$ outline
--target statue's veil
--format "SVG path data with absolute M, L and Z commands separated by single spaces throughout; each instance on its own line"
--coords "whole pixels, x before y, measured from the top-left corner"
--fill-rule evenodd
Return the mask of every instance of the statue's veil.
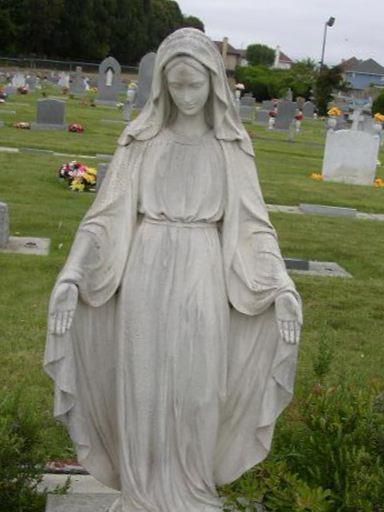
M 248 135 L 241 122 L 228 83 L 222 58 L 212 40 L 199 30 L 191 28 L 184 28 L 174 32 L 163 41 L 158 50 L 154 68 L 154 72 L 150 97 L 140 114 L 123 132 L 119 139 L 119 145 L 127 145 L 132 139 L 141 140 L 147 140 L 156 136 L 163 127 L 167 125 L 172 115 L 172 109 L 175 108 L 168 92 L 164 74 L 164 70 L 167 64 L 174 58 L 181 55 L 192 57 L 208 69 L 210 75 L 211 91 L 206 107 L 206 119 L 214 131 L 217 139 L 225 141 L 238 141 L 242 149 L 253 156 L 252 145 Z

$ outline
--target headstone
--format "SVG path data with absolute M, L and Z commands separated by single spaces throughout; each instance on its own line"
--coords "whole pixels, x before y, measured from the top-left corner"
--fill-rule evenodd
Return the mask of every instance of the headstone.
M 77 95 L 84 95 L 85 93 L 85 88 L 84 79 L 82 75 L 82 69 L 80 66 L 76 66 L 76 71 L 71 83 L 70 84 L 70 94 Z
M 315 214 L 329 216 L 340 216 L 355 217 L 357 214 L 357 209 L 352 208 L 333 206 L 314 204 L 301 203 L 299 206 L 300 211 L 304 213 Z
M 292 102 L 293 100 L 293 93 L 291 89 L 292 88 L 289 88 L 286 94 L 285 100 L 286 99 L 288 101 Z
M 107 104 L 116 104 L 118 97 L 121 87 L 121 67 L 117 60 L 112 57 L 108 57 L 102 61 L 99 67 L 98 82 L 98 95 L 96 99 L 96 103 Z
M 36 89 L 37 82 L 37 78 L 36 75 L 28 75 L 26 78 L 26 85 L 27 85 L 30 92 L 34 92 Z
M 306 101 L 302 108 L 303 116 L 306 118 L 312 118 L 314 117 L 315 107 L 314 103 L 310 101 Z
M 150 52 L 143 57 L 140 62 L 139 70 L 138 83 L 138 87 L 137 94 L 135 100 L 135 107 L 139 108 L 139 109 L 143 108 L 149 97 L 152 83 L 153 73 L 156 56 L 156 53 Z
M 262 102 L 261 110 L 272 111 L 274 110 L 275 106 L 274 102 L 270 100 L 267 100 Z
M 70 85 L 70 78 L 69 74 L 63 72 L 59 75 L 58 86 L 62 88 L 69 89 Z
M 306 102 L 305 98 L 303 97 L 298 96 L 296 99 L 297 108 L 301 110 L 303 110 L 304 106 Z
M 289 130 L 294 119 L 295 114 L 297 109 L 296 104 L 292 102 L 287 100 L 282 100 L 278 105 L 277 110 L 277 114 L 275 120 L 275 129 L 285 130 Z
M 0 248 L 4 248 L 7 244 L 9 237 L 9 219 L 8 206 L 6 203 L 0 202 Z
M 60 100 L 54 99 L 40 99 L 37 103 L 37 115 L 36 122 L 31 124 L 32 129 L 49 129 L 60 130 L 68 128 L 65 123 L 65 102 Z
M 309 269 L 309 262 L 310 261 L 296 258 L 284 258 L 285 265 L 288 270 L 299 270 L 308 271 Z
M 97 173 L 96 188 L 96 192 L 99 190 L 104 179 L 109 165 L 108 163 L 99 163 L 97 167 Z
M 338 130 L 340 131 L 329 130 L 327 133 L 322 172 L 325 181 L 332 181 L 363 185 L 372 185 L 375 177 L 380 144 L 380 137 L 371 135 L 354 129 L 352 130 Z
M 269 114 L 270 111 L 266 110 L 257 110 L 256 113 L 256 123 L 258 124 L 267 125 L 270 117 Z
M 18 72 L 17 72 L 12 79 L 12 86 L 15 90 L 16 89 L 20 87 L 24 87 L 26 84 L 25 76 L 24 73 Z
M 245 95 L 241 98 L 240 103 L 239 112 L 241 120 L 245 122 L 254 122 L 255 120 L 255 99 L 250 95 Z

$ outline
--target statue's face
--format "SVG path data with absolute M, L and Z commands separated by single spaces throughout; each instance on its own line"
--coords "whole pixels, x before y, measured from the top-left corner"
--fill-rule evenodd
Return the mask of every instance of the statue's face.
M 210 83 L 208 71 L 201 65 L 197 62 L 192 67 L 188 62 L 188 58 L 183 61 L 179 62 L 167 71 L 166 76 L 170 94 L 176 106 L 184 115 L 193 116 L 200 112 L 206 103 L 209 95 Z M 197 69 L 201 67 L 201 70 Z

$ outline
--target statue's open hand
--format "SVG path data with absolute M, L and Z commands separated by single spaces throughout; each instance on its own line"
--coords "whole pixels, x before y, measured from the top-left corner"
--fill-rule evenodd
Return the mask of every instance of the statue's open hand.
M 78 302 L 78 289 L 76 285 L 71 283 L 62 283 L 57 286 L 54 289 L 51 296 L 49 322 L 49 333 L 57 335 L 62 335 L 71 327 L 75 310 Z
M 302 317 L 301 306 L 295 297 L 290 293 L 284 293 L 277 298 L 275 302 L 276 317 L 281 337 L 286 343 L 293 344 L 297 344 L 299 341 L 302 322 Z

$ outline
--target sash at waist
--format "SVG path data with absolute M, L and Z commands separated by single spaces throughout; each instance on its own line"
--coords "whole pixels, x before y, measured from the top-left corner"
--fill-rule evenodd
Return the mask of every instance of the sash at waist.
M 166 226 L 178 228 L 217 228 L 217 222 L 199 221 L 201 222 L 195 221 L 185 222 L 176 220 L 174 221 L 166 218 L 162 219 L 157 219 L 146 216 L 144 216 L 142 222 L 147 223 Z

